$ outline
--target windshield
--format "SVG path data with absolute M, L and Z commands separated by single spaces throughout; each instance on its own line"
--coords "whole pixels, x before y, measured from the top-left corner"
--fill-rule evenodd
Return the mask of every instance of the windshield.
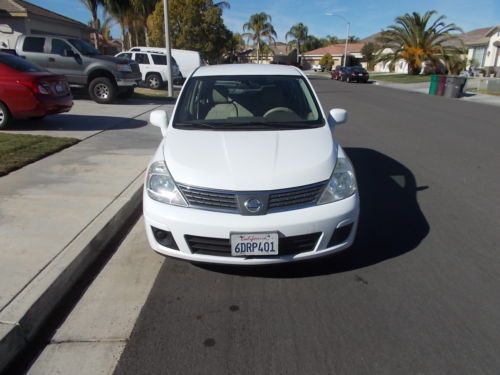
M 324 122 L 317 102 L 307 81 L 302 76 L 292 76 L 251 75 L 247 76 L 216 76 L 194 77 L 189 80 L 180 98 L 173 124 L 175 128 L 197 129 L 201 128 L 214 130 L 283 129 L 296 129 L 322 126 Z
M 68 40 L 81 54 L 85 56 L 89 56 L 100 55 L 100 52 L 93 47 L 88 43 L 82 40 L 78 39 L 68 39 Z
M 0 64 L 4 64 L 15 70 L 22 72 L 45 72 L 46 70 L 37 65 L 29 62 L 19 57 L 8 54 L 4 54 L 0 53 Z

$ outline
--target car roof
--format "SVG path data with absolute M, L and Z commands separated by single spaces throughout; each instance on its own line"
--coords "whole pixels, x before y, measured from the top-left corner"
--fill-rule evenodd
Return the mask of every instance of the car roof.
M 208 76 L 225 76 L 248 75 L 278 75 L 301 76 L 301 72 L 296 68 L 292 66 L 269 64 L 222 64 L 220 65 L 203 66 L 194 71 L 193 77 Z

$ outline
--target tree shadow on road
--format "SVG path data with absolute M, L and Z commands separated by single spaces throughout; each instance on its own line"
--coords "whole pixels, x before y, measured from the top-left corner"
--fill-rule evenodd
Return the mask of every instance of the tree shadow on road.
M 52 130 L 57 131 L 95 131 L 111 129 L 133 129 L 142 127 L 147 125 L 148 122 L 132 118 L 109 116 L 83 115 L 70 114 L 65 114 L 49 116 L 43 119 L 19 120 L 15 121 L 6 131 L 34 131 L 43 130 L 48 131 Z
M 349 250 L 343 253 L 311 261 L 286 264 L 255 267 L 244 267 L 204 265 L 199 266 L 214 271 L 238 275 L 249 276 L 279 278 L 295 278 L 330 274 L 353 270 L 372 265 L 406 253 L 415 249 L 429 232 L 430 228 L 418 204 L 416 192 L 427 189 L 427 187 L 418 187 L 413 173 L 399 162 L 377 151 L 364 148 L 346 148 L 345 150 L 355 167 L 358 183 L 361 205 L 361 210 L 358 230 L 355 242 Z

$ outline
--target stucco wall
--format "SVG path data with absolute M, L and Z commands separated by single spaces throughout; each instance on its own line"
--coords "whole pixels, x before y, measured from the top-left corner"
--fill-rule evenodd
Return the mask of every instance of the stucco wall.
M 500 54 L 498 51 L 499 47 L 494 46 L 495 43 L 500 44 L 500 29 L 497 29 L 497 31 L 491 35 L 486 54 L 485 62 L 485 66 L 488 67 L 495 66 L 500 67 Z

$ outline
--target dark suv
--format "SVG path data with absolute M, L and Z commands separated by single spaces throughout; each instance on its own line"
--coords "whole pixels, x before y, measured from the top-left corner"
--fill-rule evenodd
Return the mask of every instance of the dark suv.
M 78 38 L 44 35 L 23 35 L 18 38 L 16 45 L 16 51 L 18 55 L 52 72 L 66 76 L 70 85 L 86 87 L 91 98 L 98 103 L 111 103 L 118 97 L 127 97 L 133 94 L 135 88 L 141 80 L 141 74 L 137 63 L 124 59 L 103 55 L 88 43 Z

